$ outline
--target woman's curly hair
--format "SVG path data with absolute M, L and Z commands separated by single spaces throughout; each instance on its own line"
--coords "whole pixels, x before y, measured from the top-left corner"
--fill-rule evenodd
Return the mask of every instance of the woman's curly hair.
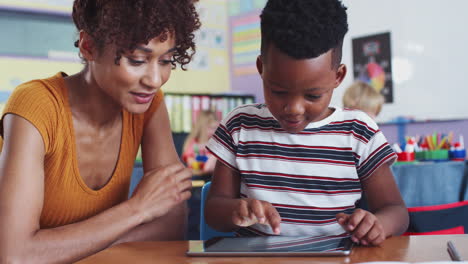
M 117 50 L 115 61 L 118 65 L 122 54 L 126 51 L 133 51 L 138 45 L 146 44 L 152 39 L 161 35 L 161 41 L 165 41 L 169 34 L 174 34 L 176 45 L 176 50 L 173 56 L 173 66 L 175 69 L 176 63 L 180 64 L 182 69 L 185 70 L 185 66 L 190 62 L 195 52 L 194 31 L 200 28 L 201 24 L 197 13 L 194 4 L 197 0 L 74 0 L 72 18 L 79 32 L 83 30 L 93 38 L 94 42 L 101 51 L 107 44 L 116 44 Z M 78 41 L 76 41 L 74 46 L 78 47 Z

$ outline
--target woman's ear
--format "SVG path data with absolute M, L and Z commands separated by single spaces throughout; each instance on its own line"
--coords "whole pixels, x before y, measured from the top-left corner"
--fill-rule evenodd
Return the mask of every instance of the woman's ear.
M 79 33 L 79 38 L 78 47 L 81 55 L 86 61 L 90 61 L 94 60 L 97 52 L 94 42 L 91 36 L 87 33 L 85 31 L 81 30 Z

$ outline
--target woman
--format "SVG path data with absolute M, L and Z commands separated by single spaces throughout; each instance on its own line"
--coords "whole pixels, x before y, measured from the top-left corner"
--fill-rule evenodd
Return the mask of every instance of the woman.
M 2 116 L 0 131 L 4 140 L 0 158 L 0 262 L 29 263 L 73 262 L 114 244 L 129 241 L 183 239 L 186 216 L 185 200 L 190 197 L 191 172 L 180 163 L 174 148 L 166 108 L 160 88 L 168 80 L 172 68 L 179 64 L 183 67 L 189 63 L 195 47 L 193 32 L 201 26 L 192 0 L 75 0 L 72 17 L 79 33 L 79 40 L 75 43 L 85 64 L 82 72 L 69 76 L 61 72 L 48 79 L 32 81 L 19 86 L 11 96 Z M 128 190 L 134 160 L 141 142 L 145 175 L 131 198 L 127 200 Z

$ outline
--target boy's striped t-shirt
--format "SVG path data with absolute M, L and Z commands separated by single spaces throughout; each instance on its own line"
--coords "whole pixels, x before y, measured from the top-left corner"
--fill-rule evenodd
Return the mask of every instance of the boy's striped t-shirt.
M 355 204 L 361 197 L 361 181 L 365 181 L 381 164 L 394 161 L 396 156 L 386 139 L 373 120 L 362 111 L 336 108 L 332 114 L 323 120 L 311 123 L 301 133 L 293 134 L 284 131 L 264 104 L 254 104 L 237 107 L 223 120 L 207 146 L 209 150 L 228 166 L 240 172 L 241 180 L 241 196 L 270 202 L 277 210 L 282 218 L 281 227 L 281 235 L 291 236 L 306 235 L 337 235 L 345 232 L 334 218 L 338 212 L 352 213 L 355 208 Z M 250 227 L 238 229 L 240 236 L 274 234 L 269 226 L 257 224 Z

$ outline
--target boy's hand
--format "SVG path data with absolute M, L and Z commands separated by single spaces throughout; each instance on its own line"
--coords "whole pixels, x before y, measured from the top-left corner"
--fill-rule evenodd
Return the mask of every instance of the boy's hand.
M 257 223 L 270 225 L 274 233 L 278 235 L 280 234 L 280 228 L 281 218 L 279 214 L 275 208 L 269 203 L 265 201 L 255 200 L 257 199 L 244 198 L 246 199 L 240 199 L 236 209 L 233 213 L 232 220 L 235 225 L 244 227 L 253 225 Z
M 351 238 L 355 243 L 359 243 L 363 245 L 371 245 L 376 246 L 381 244 L 385 240 L 386 236 L 384 229 L 378 218 L 370 212 L 360 209 L 356 209 L 353 214 L 349 215 L 350 214 L 340 213 L 335 216 L 339 224 L 348 232 L 352 234 Z

